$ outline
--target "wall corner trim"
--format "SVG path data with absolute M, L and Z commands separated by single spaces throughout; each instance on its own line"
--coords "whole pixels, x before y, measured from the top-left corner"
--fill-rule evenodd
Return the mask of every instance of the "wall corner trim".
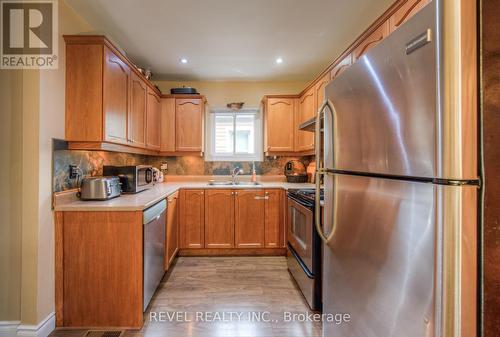
M 0 337 L 48 337 L 55 328 L 55 312 L 52 312 L 44 319 L 37 325 L 24 325 L 17 321 L 0 321 Z

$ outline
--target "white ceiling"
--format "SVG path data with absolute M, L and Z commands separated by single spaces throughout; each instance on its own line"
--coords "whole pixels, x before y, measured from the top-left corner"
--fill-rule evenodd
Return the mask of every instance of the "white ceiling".
M 97 31 L 106 33 L 124 49 L 134 63 L 150 67 L 154 74 L 154 79 L 187 80 L 299 81 L 311 80 L 321 71 L 395 1 L 392 0 L 141 0 L 67 0 L 65 1 Z M 189 60 L 188 64 L 180 64 L 179 59 L 184 57 Z M 279 65 L 274 62 L 277 57 L 283 57 L 283 63 Z

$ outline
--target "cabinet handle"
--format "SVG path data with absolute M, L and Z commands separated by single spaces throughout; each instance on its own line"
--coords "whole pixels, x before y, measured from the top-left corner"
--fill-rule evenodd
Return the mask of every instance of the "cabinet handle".
M 231 192 L 231 195 L 234 195 L 234 192 Z
M 237 194 L 238 196 L 238 192 L 234 192 L 236 196 Z
M 254 199 L 257 200 L 266 200 L 270 198 L 266 196 L 266 197 L 255 196 Z
M 269 192 L 265 192 L 265 195 L 269 195 Z

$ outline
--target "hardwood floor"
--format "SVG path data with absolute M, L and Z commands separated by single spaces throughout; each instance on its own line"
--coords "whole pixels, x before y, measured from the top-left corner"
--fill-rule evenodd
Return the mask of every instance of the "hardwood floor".
M 310 311 L 300 292 L 296 287 L 287 270 L 285 257 L 180 257 L 164 278 L 144 315 L 145 324 L 141 330 L 128 331 L 121 337 L 182 337 L 189 336 L 204 337 L 227 336 L 235 337 L 244 336 L 273 337 L 312 337 L 321 336 L 321 323 L 302 321 L 285 321 L 285 312 L 306 314 Z M 76 331 L 56 330 L 51 337 L 81 337 L 85 331 L 81 331 L 81 336 Z M 175 312 L 180 315 L 168 321 Z M 205 321 L 211 318 L 207 315 L 212 315 L 211 322 Z M 219 313 L 220 320 L 215 319 Z M 224 313 L 226 321 L 222 321 Z M 233 319 L 229 320 L 232 312 Z M 162 317 L 163 321 L 156 320 Z M 264 319 L 259 321 L 259 316 Z

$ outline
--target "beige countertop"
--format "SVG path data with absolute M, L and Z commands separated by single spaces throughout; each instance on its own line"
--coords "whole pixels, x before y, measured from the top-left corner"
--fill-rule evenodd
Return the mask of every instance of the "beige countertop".
M 190 189 L 251 189 L 274 188 L 280 188 L 286 190 L 296 188 L 314 188 L 314 184 L 306 183 L 291 183 L 279 181 L 275 182 L 267 181 L 259 183 L 262 185 L 246 185 L 242 186 L 224 185 L 209 185 L 207 181 L 176 181 L 170 182 L 158 183 L 151 188 L 136 194 L 126 194 L 116 198 L 104 201 L 84 201 L 77 199 L 74 192 L 71 197 L 60 198 L 55 202 L 54 211 L 141 211 L 151 206 L 179 190 L 183 188 Z

